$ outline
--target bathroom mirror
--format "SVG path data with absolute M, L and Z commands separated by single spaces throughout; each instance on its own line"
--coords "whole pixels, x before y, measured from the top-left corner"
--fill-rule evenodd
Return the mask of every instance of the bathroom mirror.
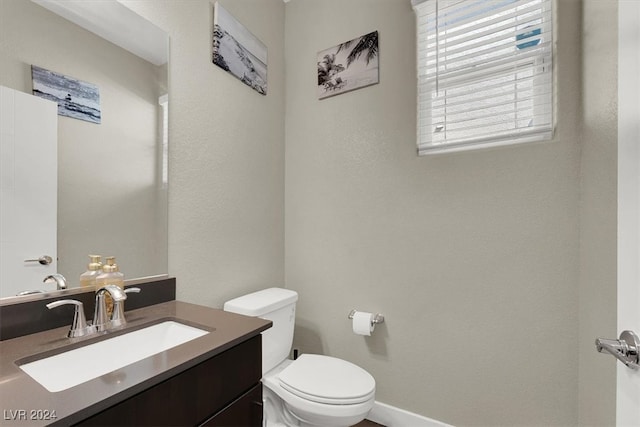
M 96 85 L 100 92 L 101 123 L 97 124 L 58 115 L 57 271 L 66 277 L 70 288 L 79 286 L 79 275 L 86 270 L 90 254 L 115 257 L 126 279 L 134 280 L 146 277 L 166 275 L 168 269 L 167 222 L 168 72 L 168 35 L 115 0 L 101 0 L 97 2 L 74 2 L 55 0 L 1 0 L 0 12 L 0 84 L 25 93 L 32 93 L 31 65 L 36 66 Z M 42 290 L 50 293 L 56 286 L 37 282 L 23 284 L 24 290 Z M 136 47 L 120 47 L 109 34 L 127 41 L 140 42 L 141 53 L 137 53 Z M 143 27 L 151 28 L 156 36 L 141 35 L 136 31 Z M 55 10 L 75 5 L 84 6 L 85 10 Z M 152 42 L 160 45 L 162 52 L 144 47 Z M 6 295 L 0 290 L 0 298 L 14 297 L 16 292 Z M 146 50 L 159 56 L 143 58 Z M 84 28 L 92 25 L 100 27 L 90 31 Z

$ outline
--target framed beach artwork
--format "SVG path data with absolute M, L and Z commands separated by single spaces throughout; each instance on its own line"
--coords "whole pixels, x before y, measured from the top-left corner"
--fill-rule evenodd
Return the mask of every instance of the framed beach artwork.
M 267 95 L 267 47 L 249 31 L 216 1 L 214 5 L 214 23 L 212 49 L 212 62 L 239 79 L 244 83 L 263 95 Z
M 378 31 L 375 31 L 325 50 L 318 52 L 317 62 L 318 80 L 317 94 L 319 99 L 325 98 L 379 83 L 379 62 Z
M 61 115 L 93 123 L 100 124 L 101 120 L 100 97 L 99 89 L 96 85 L 67 76 L 33 65 L 32 64 L 33 95 L 40 97 L 56 102 L 58 105 L 58 114 Z

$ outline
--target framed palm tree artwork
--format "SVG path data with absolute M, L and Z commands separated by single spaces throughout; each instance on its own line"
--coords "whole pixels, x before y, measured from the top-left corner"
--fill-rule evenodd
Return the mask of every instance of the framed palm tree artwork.
M 368 86 L 379 83 L 379 62 L 378 31 L 375 31 L 325 50 L 318 52 L 317 64 L 318 76 L 317 94 L 319 99 L 325 98 Z

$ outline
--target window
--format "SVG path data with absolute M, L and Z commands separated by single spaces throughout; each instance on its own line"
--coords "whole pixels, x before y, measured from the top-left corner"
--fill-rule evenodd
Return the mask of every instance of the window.
M 169 103 L 168 94 L 161 95 L 158 101 L 161 108 L 161 148 L 160 152 L 161 188 L 166 189 L 168 185 L 168 147 L 169 143 L 168 124 L 168 115 Z
M 418 75 L 418 154 L 422 155 L 548 139 L 553 135 L 552 0 L 412 0 L 417 19 Z

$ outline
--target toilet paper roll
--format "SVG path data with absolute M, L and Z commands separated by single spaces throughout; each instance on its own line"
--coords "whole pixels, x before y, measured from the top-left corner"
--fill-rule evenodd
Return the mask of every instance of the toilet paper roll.
M 373 321 L 374 316 L 372 313 L 364 312 L 360 312 L 356 311 L 353 316 L 352 322 L 353 332 L 359 335 L 370 336 L 373 331 L 374 331 L 375 325 L 372 321 Z

